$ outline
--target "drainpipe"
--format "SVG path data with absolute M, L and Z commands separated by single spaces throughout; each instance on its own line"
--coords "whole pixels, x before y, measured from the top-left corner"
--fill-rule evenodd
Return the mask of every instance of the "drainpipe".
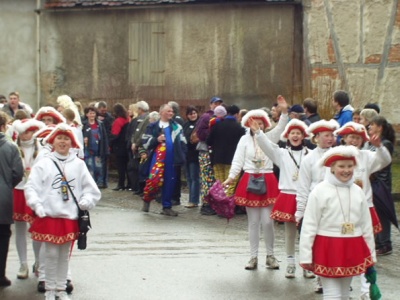
M 41 10 L 40 12 L 41 6 L 41 0 L 36 0 L 36 11 L 35 9 L 36 15 L 36 83 L 37 93 L 36 106 L 36 110 L 40 108 L 41 104 L 41 83 L 40 76 L 41 78 L 40 71 L 40 16 Z

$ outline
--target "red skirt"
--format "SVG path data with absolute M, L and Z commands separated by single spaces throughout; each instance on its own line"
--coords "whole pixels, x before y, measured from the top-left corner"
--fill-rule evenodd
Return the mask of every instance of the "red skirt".
M 23 190 L 15 189 L 13 191 L 14 201 L 13 220 L 23 222 L 27 222 L 31 223 L 35 220 L 35 215 L 33 211 L 26 203 L 25 195 Z
M 370 250 L 362 236 L 346 238 L 338 237 L 330 237 L 317 235 L 315 239 L 312 251 L 313 251 L 313 267 L 311 268 L 301 264 L 302 267 L 311 271 L 320 276 L 333 278 L 354 276 L 364 274 L 367 268 L 374 265 Z
M 70 241 L 73 241 L 77 239 L 79 233 L 78 222 L 77 220 L 73 220 L 62 218 L 57 218 L 45 217 L 43 218 L 36 218 L 29 230 L 31 233 L 33 241 L 34 240 L 43 242 L 47 242 L 55 244 L 64 244 Z
M 254 194 L 247 191 L 247 187 L 250 174 L 248 173 L 244 173 L 239 182 L 236 189 L 235 196 L 235 204 L 240 206 L 253 207 L 266 207 L 272 204 L 274 204 L 279 193 L 278 184 L 276 177 L 273 173 L 265 173 L 255 174 L 257 178 L 259 176 L 264 176 L 267 188 L 266 194 L 260 195 Z
M 286 194 L 281 192 L 278 196 L 276 200 L 276 202 L 271 213 L 271 218 L 278 221 L 283 222 L 296 222 L 295 219 L 295 214 L 297 206 L 296 199 L 296 195 L 294 194 Z
M 376 212 L 375 208 L 374 207 L 370 207 L 369 209 L 370 211 L 372 222 L 374 234 L 378 234 L 379 233 L 383 230 L 382 227 L 379 217 Z

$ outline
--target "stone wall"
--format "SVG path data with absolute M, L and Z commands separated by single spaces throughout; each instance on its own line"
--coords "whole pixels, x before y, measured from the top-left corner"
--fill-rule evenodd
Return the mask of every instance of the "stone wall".
M 393 123 L 400 123 L 400 107 L 399 103 L 400 85 L 400 2 L 391 0 L 303 0 L 303 7 L 304 17 L 303 21 L 305 64 L 305 77 L 309 80 L 305 85 L 305 90 L 322 103 L 330 103 L 332 92 L 337 89 L 343 89 L 351 92 L 354 108 L 362 108 L 367 102 L 376 102 L 381 106 L 382 114 Z

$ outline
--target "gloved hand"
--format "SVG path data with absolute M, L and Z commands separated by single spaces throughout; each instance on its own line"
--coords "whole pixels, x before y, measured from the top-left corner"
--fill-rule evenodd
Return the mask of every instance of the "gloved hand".
M 35 210 L 36 215 L 40 218 L 42 218 L 46 216 L 45 210 L 44 209 L 42 205 L 38 205 Z
M 80 199 L 78 203 L 81 210 L 89 210 L 91 207 L 89 200 L 85 199 Z

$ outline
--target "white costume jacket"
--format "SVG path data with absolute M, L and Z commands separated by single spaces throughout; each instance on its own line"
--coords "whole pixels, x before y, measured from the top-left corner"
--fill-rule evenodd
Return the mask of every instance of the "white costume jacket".
M 268 157 L 263 155 L 265 160 L 261 168 L 256 168 L 253 162 L 255 158 L 256 154 L 255 143 L 250 133 L 250 130 L 248 130 L 245 135 L 241 137 L 237 146 L 233 160 L 231 166 L 229 174 L 229 178 L 235 178 L 240 173 L 242 169 L 247 173 L 273 173 L 273 166 L 272 162 Z M 280 136 L 284 130 L 286 125 L 288 121 L 288 114 L 282 114 L 277 125 L 270 131 L 264 134 L 273 142 L 278 144 Z
M 336 185 L 330 180 L 325 180 L 316 186 L 310 194 L 304 216 L 302 226 L 299 246 L 300 260 L 300 264 L 308 264 L 313 262 L 312 251 L 314 242 L 316 235 L 332 237 L 350 238 L 362 236 L 366 242 L 371 252 L 374 262 L 376 262 L 375 245 L 371 218 L 367 202 L 365 200 L 365 196 L 360 187 L 355 184 L 347 185 Z M 353 235 L 345 235 L 341 234 L 342 224 L 346 221 L 353 223 L 355 228 Z M 327 177 L 335 175 L 328 173 Z M 326 253 L 326 255 L 332 255 L 332 253 Z M 350 211 L 350 218 L 348 216 Z
M 390 164 L 392 160 L 389 152 L 386 147 L 382 146 L 376 148 L 376 152 L 368 150 L 360 150 L 357 157 L 358 163 L 355 169 L 354 174 L 355 183 L 361 182 L 363 191 L 364 191 L 369 207 L 373 207 L 372 193 L 372 189 L 369 178 L 371 174 L 375 172 L 380 170 Z
M 325 175 L 328 170 L 329 173 L 329 168 L 319 165 L 320 160 L 326 151 L 330 149 L 330 148 L 323 149 L 319 147 L 317 147 L 308 154 L 303 160 L 300 167 L 299 178 L 299 182 L 296 197 L 297 205 L 297 209 L 295 215 L 297 222 L 304 216 L 304 212 L 306 207 L 308 197 L 310 193 L 316 185 L 324 180 Z
M 78 215 L 78 209 L 70 192 L 68 190 L 69 200 L 64 201 L 61 192 L 61 176 L 59 171 L 52 161 L 56 161 L 63 172 L 79 204 L 80 208 L 84 210 L 93 208 L 101 198 L 101 193 L 89 172 L 84 162 L 71 153 L 67 157 L 63 157 L 58 154 L 53 152 L 37 161 L 31 171 L 28 181 L 25 186 L 25 196 L 27 200 L 27 204 L 35 211 L 41 205 L 44 209 L 46 216 L 57 218 L 77 219 Z M 62 162 L 57 158 L 66 159 Z
M 291 149 L 281 148 L 276 144 L 269 140 L 267 136 L 260 131 L 256 136 L 258 143 L 263 152 L 280 168 L 279 188 L 283 193 L 290 194 L 296 194 L 297 189 L 299 184 L 298 175 L 298 170 L 295 163 L 289 153 L 291 153 L 298 164 L 301 165 L 302 161 L 310 150 L 305 147 L 299 151 L 291 151 Z M 297 176 L 297 180 L 293 179 Z

